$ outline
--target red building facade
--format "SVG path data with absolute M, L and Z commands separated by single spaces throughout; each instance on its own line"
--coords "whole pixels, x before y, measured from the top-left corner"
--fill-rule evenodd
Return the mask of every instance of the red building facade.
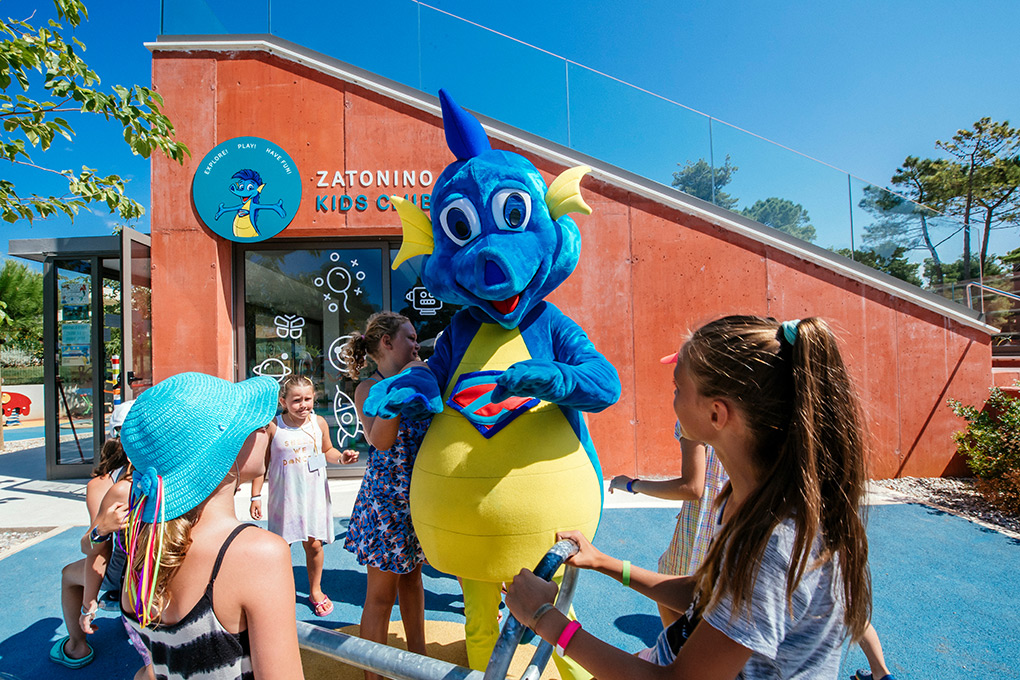
M 322 57 L 259 41 L 248 44 L 162 41 L 154 45 L 153 82 L 192 157 L 182 166 L 156 157 L 152 173 L 153 362 L 156 380 L 191 369 L 239 380 L 285 355 L 283 370 L 321 371 L 326 400 L 341 418 L 334 392 L 353 389 L 329 367 L 328 347 L 371 308 L 399 308 L 414 289 L 413 273 L 400 279 L 386 267 L 400 243 L 400 224 L 386 197 L 404 193 L 426 203 L 432 181 L 451 160 L 435 99 Z M 579 323 L 619 372 L 624 390 L 619 404 L 588 419 L 606 475 L 672 476 L 679 473 L 679 448 L 672 439 L 671 374 L 657 359 L 677 348 L 686 331 L 725 313 L 755 313 L 783 319 L 823 316 L 836 328 L 863 399 L 872 440 L 871 476 L 926 476 L 966 473 L 950 435 L 962 426 L 945 405 L 949 397 L 978 404 L 991 384 L 991 329 L 959 306 L 688 196 L 484 118 L 494 146 L 523 153 L 550 181 L 564 169 L 584 162 L 594 168 L 581 189 L 594 214 L 577 217 L 583 244 L 578 270 L 549 298 Z M 191 196 L 192 181 L 205 153 L 225 140 L 245 136 L 265 138 L 287 151 L 302 176 L 302 200 L 287 229 L 255 248 L 218 237 L 200 221 Z M 373 305 L 348 295 L 350 313 L 316 297 L 328 287 L 315 272 L 332 256 L 355 274 L 354 259 L 370 278 L 380 277 Z M 269 319 L 284 309 L 282 299 L 305 318 L 311 343 L 289 351 L 271 332 Z

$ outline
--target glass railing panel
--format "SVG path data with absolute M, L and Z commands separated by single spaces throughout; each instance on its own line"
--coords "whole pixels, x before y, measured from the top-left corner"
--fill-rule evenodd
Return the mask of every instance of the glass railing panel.
M 848 176 L 840 171 L 727 124 L 713 121 L 713 148 L 717 168 L 729 169 L 729 182 L 721 189 L 729 198 L 730 209 L 757 221 L 827 249 L 842 250 L 852 248 L 850 221 Z
M 164 0 L 162 4 L 161 34 L 173 35 L 254 34 L 270 33 L 269 16 L 269 0 Z
M 273 34 L 307 48 L 412 87 L 419 87 L 418 38 L 418 5 L 407 0 L 377 0 L 372 3 L 320 3 L 315 5 L 314 13 L 297 9 L 289 3 L 277 2 L 272 5 L 271 26 Z
M 439 12 L 421 7 L 421 89 L 435 96 L 440 88 L 445 88 L 462 107 L 561 144 L 567 144 L 567 112 L 564 62 L 559 58 L 477 27 Z
M 881 187 L 856 178 L 851 178 L 851 205 L 853 220 L 855 250 L 853 259 L 916 285 L 942 293 L 945 279 L 943 261 L 952 262 L 960 257 L 963 242 L 961 227 L 931 209 Z M 954 286 L 949 286 L 947 296 L 955 295 Z
M 568 74 L 570 109 L 570 146 L 583 153 L 669 186 L 674 182 L 674 173 L 681 174 L 686 182 L 680 189 L 705 200 L 712 201 L 711 178 L 711 153 L 708 117 L 651 94 L 574 64 L 569 64 Z
M 967 304 L 966 284 L 971 281 L 981 282 L 982 270 L 988 276 L 998 276 L 1004 271 L 996 254 L 983 268 L 980 261 L 980 231 L 971 226 L 969 243 L 963 224 L 932 209 L 886 189 L 852 177 L 851 192 L 856 250 L 854 259 L 962 304 Z M 974 290 L 975 300 L 980 297 L 980 291 Z M 970 251 L 969 262 L 964 253 Z
M 321 4 L 312 8 L 262 0 L 179 0 L 162 4 L 163 34 L 269 33 L 433 95 L 444 86 L 464 108 L 542 137 L 706 200 L 964 303 L 967 275 L 963 270 L 964 237 L 959 220 L 946 218 L 820 162 L 662 98 L 445 13 L 407 0 L 383 0 L 371 6 Z M 998 276 L 1011 267 L 1000 258 L 1020 246 L 1020 228 L 1000 228 L 990 233 L 986 266 L 979 268 L 982 232 L 980 225 L 971 228 L 972 280 Z

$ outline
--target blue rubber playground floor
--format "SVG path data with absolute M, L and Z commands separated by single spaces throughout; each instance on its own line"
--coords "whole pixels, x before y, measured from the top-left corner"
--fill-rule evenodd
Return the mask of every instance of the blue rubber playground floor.
M 1020 540 L 925 506 L 911 504 L 873 505 L 868 513 L 874 595 L 874 623 L 882 639 L 888 661 L 898 679 L 955 680 L 964 677 L 1011 680 L 1020 675 Z M 77 544 L 83 527 L 73 527 L 0 560 L 0 678 L 131 678 L 139 660 L 129 645 L 121 625 L 112 612 L 100 612 L 97 633 L 90 637 L 97 659 L 84 669 L 71 672 L 46 660 L 52 642 L 66 633 L 59 612 L 60 567 L 79 556 Z M 659 626 L 654 605 L 618 583 L 595 573 L 582 573 L 575 601 L 576 612 L 587 630 L 626 650 L 635 652 L 653 641 Z M 323 586 L 336 605 L 331 616 L 317 620 L 307 604 L 307 585 L 300 545 L 293 550 L 298 619 L 334 628 L 358 623 L 365 590 L 365 572 L 341 546 L 347 520 L 336 519 L 338 542 L 327 547 Z M 676 509 L 646 508 L 642 509 L 606 509 L 596 542 L 604 551 L 652 568 L 671 535 Z M 426 620 L 463 622 L 461 593 L 456 579 L 425 569 Z M 855 668 L 867 666 L 857 647 L 845 650 L 840 678 L 848 678 Z M 259 579 L 256 568 L 250 578 Z

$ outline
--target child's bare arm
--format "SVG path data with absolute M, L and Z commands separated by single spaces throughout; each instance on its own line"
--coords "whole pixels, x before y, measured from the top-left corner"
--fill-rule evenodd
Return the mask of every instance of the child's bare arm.
M 130 480 L 120 480 L 109 489 L 103 497 L 88 529 L 80 541 L 80 547 L 83 554 L 89 555 L 93 545 L 89 536 L 94 528 L 99 536 L 107 536 L 122 529 L 126 524 L 128 513 L 128 503 L 131 485 Z
M 669 500 L 700 500 L 704 493 L 706 478 L 706 450 L 704 444 L 683 438 L 680 443 L 682 452 L 682 477 L 668 480 L 651 480 L 632 478 L 625 475 L 614 477 L 609 486 L 610 494 L 617 490 L 623 490 Z M 626 487 L 630 482 L 630 489 Z
M 628 564 L 627 569 L 627 586 L 658 603 L 680 612 L 684 612 L 693 599 L 695 583 L 692 577 L 681 577 L 662 574 Z M 605 554 L 597 549 L 578 530 L 557 533 L 558 540 L 569 539 L 578 544 L 580 550 L 567 561 L 578 568 L 594 570 L 622 582 L 624 581 L 624 561 Z
M 390 449 L 396 441 L 400 422 L 400 416 L 388 419 L 379 417 L 369 417 L 365 415 L 363 407 L 371 387 L 376 382 L 367 380 L 359 384 L 355 392 L 355 405 L 365 433 L 365 437 L 372 446 L 381 451 Z
M 259 520 L 263 517 L 261 498 L 266 476 L 265 473 L 256 477 L 252 481 L 249 513 L 253 520 Z M 264 459 L 263 469 L 267 471 L 270 463 L 272 447 L 271 444 L 276 432 L 276 425 L 275 420 L 267 426 L 268 437 L 263 455 Z
M 720 632 L 703 622 L 698 625 L 672 665 L 664 667 L 651 663 L 608 644 L 579 628 L 564 645 L 569 656 L 596 677 L 625 677 L 631 680 L 688 680 L 707 678 L 713 680 L 733 680 L 747 662 L 752 652 Z M 566 616 L 557 610 L 542 606 L 555 598 L 556 585 L 543 580 L 525 569 L 518 574 L 508 588 L 506 604 L 514 616 L 551 644 L 559 644 L 568 624 Z M 611 565 L 602 565 L 611 571 Z

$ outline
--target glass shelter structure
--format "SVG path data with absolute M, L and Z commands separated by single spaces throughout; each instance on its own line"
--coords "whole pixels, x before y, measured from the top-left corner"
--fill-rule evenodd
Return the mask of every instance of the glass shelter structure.
M 42 263 L 44 278 L 44 373 L 46 472 L 48 479 L 87 478 L 105 441 L 109 418 L 116 404 L 132 399 L 152 384 L 150 236 L 126 228 L 117 236 L 11 240 L 9 254 Z

